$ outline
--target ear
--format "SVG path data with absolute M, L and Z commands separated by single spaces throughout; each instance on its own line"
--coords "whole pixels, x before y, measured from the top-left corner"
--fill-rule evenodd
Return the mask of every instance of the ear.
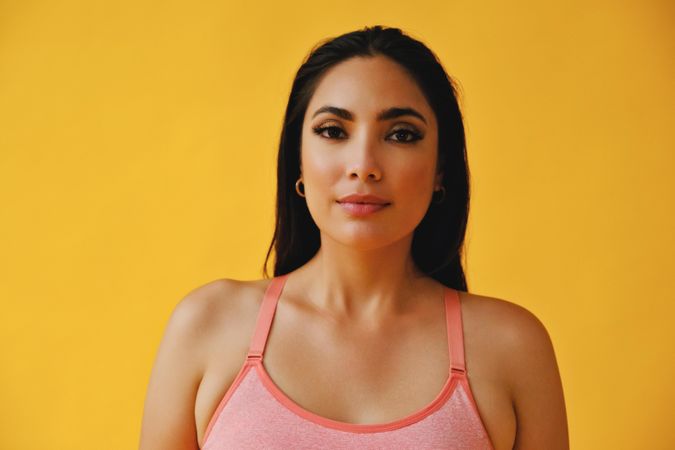
M 445 155 L 443 154 L 439 154 L 437 161 L 436 168 L 436 175 L 434 181 L 434 187 L 443 185 L 442 184 L 442 180 L 444 175 L 444 171 L 442 170 L 445 166 L 444 167 Z
M 442 172 L 441 172 L 436 175 L 434 183 L 434 186 L 441 186 L 444 173 Z

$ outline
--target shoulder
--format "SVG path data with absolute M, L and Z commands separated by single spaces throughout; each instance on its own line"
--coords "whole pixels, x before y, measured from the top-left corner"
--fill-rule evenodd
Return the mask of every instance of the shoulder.
M 463 292 L 459 292 L 462 300 L 462 311 L 472 316 L 472 320 L 479 320 L 483 327 L 487 327 L 495 335 L 491 337 L 499 337 L 499 341 L 505 348 L 518 349 L 525 347 L 551 345 L 550 337 L 545 325 L 534 313 L 522 305 L 504 299 Z
M 141 448 L 194 448 L 196 432 L 194 419 L 196 395 L 213 352 L 215 340 L 224 329 L 230 333 L 241 328 L 238 322 L 244 322 L 236 315 L 245 310 L 249 291 L 256 289 L 256 283 L 225 279 L 220 279 L 205 284 L 191 290 L 176 303 L 166 325 L 153 365 L 146 393 L 141 434 Z
M 550 334 L 541 319 L 527 308 L 507 300 L 461 292 L 463 314 L 466 310 L 467 326 L 477 342 L 476 349 L 480 349 L 492 362 L 492 369 L 502 377 L 503 386 L 508 390 L 518 422 L 518 432 L 515 449 L 536 448 L 568 448 L 566 415 L 562 384 L 553 343 Z
M 201 285 L 186 293 L 175 306 L 171 318 L 179 322 L 195 325 L 207 326 L 223 312 L 232 311 L 249 305 L 255 298 L 259 298 L 270 280 L 265 279 L 255 280 L 238 280 L 226 278 L 221 278 Z
M 172 357 L 182 362 L 182 366 L 185 370 L 190 369 L 192 378 L 200 378 L 203 373 L 207 358 L 206 354 L 208 341 L 213 334 L 222 324 L 223 319 L 229 316 L 241 302 L 242 281 L 223 278 L 200 285 L 185 293 L 173 307 L 165 327 L 160 346 L 160 354 L 167 358 Z
M 198 286 L 187 292 L 175 305 L 170 318 L 170 323 L 181 329 L 188 330 L 202 330 L 206 327 L 225 309 L 234 305 L 239 298 L 242 287 L 242 282 L 232 279 L 222 278 Z
M 511 384 L 514 389 L 519 384 L 518 379 L 523 373 L 537 369 L 543 369 L 542 365 L 555 363 L 553 344 L 547 328 L 537 315 L 525 307 L 513 302 L 504 299 L 463 292 L 459 292 L 462 300 L 462 310 L 465 321 L 465 325 L 479 341 L 489 342 L 492 348 L 501 368 L 511 374 Z
M 177 303 L 172 311 L 167 330 L 177 334 L 190 341 L 201 340 L 204 345 L 205 339 L 224 329 L 224 325 L 235 325 L 243 314 L 257 311 L 259 304 L 259 300 L 268 280 L 259 280 L 245 281 L 226 278 L 222 278 L 197 286 L 185 294 Z

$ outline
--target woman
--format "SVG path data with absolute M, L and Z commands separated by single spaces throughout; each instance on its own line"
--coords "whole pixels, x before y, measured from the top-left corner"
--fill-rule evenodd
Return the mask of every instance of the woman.
M 563 390 L 552 344 L 544 326 L 529 310 L 507 301 L 468 293 L 461 258 L 469 207 L 469 181 L 462 119 L 453 84 L 432 52 L 425 45 L 394 28 L 376 26 L 341 35 L 314 49 L 296 74 L 287 107 L 278 156 L 277 223 L 271 247 L 277 251 L 273 277 L 254 281 L 218 280 L 193 290 L 175 307 L 162 340 L 148 388 L 141 435 L 141 449 L 335 448 L 568 449 L 568 435 Z

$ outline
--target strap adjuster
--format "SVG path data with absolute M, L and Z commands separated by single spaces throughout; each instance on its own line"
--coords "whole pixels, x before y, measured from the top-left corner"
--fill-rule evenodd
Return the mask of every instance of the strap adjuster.
M 256 353 L 249 353 L 247 356 L 247 360 L 262 360 L 262 354 Z

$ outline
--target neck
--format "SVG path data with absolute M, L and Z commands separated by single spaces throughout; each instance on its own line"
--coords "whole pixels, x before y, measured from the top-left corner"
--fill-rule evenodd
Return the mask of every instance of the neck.
M 385 247 L 370 249 L 359 249 L 322 237 L 321 247 L 315 256 L 298 270 L 304 290 L 302 295 L 316 307 L 329 316 L 342 320 L 374 324 L 382 322 L 388 318 L 400 316 L 411 309 L 413 298 L 428 290 L 428 278 L 415 267 L 410 250 L 413 235 Z

